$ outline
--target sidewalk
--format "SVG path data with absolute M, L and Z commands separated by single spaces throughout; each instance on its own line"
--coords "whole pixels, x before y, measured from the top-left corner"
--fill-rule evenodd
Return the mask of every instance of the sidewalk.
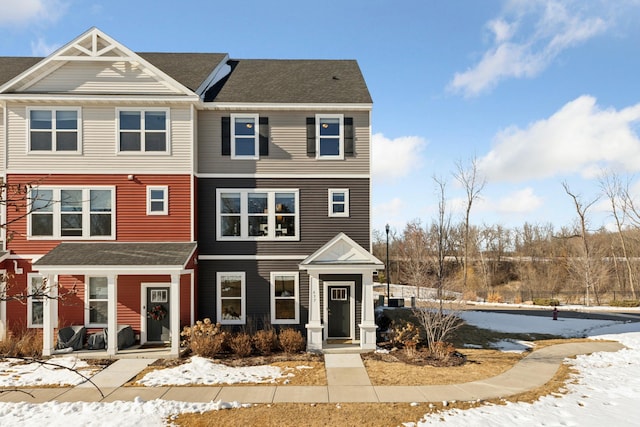
M 61 402 L 82 401 L 92 402 L 141 399 L 146 400 L 158 399 L 194 402 L 224 401 L 228 402 L 237 401 L 243 403 L 336 403 L 359 402 L 434 402 L 458 400 L 465 401 L 506 397 L 542 386 L 552 378 L 565 357 L 604 351 L 613 353 L 625 347 L 616 342 L 593 341 L 593 342 L 559 344 L 534 351 L 508 371 L 492 378 L 454 385 L 402 386 L 372 386 L 359 354 L 324 354 L 327 386 L 292 386 L 286 385 L 262 386 L 238 386 L 152 387 L 121 387 L 154 360 L 150 359 L 120 359 L 92 378 L 93 382 L 100 387 L 100 392 L 88 382 L 72 388 L 55 388 L 27 389 L 34 397 L 18 392 L 0 393 L 0 401 L 38 403 L 56 400 Z

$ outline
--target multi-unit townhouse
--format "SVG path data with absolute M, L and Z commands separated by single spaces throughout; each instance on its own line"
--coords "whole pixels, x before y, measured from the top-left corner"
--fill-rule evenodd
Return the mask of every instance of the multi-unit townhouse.
M 6 192 L 18 194 L 2 212 L 4 249 L 1 253 L 4 297 L 0 299 L 0 335 L 23 328 L 42 328 L 44 355 L 54 352 L 56 327 L 83 325 L 91 332 L 131 325 L 140 342 L 170 342 L 171 354 L 178 355 L 181 327 L 206 316 L 227 325 L 270 324 L 298 328 L 306 334 L 309 350 L 320 350 L 329 339 L 350 340 L 366 348 L 376 347 L 371 276 L 384 265 L 370 254 L 370 95 L 355 60 L 233 60 L 226 54 L 136 53 L 94 27 L 44 59 L 0 57 L 0 160 Z M 108 354 L 117 353 L 116 333 L 106 333 Z M 15 296 L 21 293 L 31 294 L 25 301 Z

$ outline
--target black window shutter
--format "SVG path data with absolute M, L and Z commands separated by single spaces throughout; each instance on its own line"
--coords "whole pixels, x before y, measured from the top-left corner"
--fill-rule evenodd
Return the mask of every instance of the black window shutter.
M 307 155 L 311 157 L 315 157 L 316 142 L 315 121 L 315 117 L 309 117 L 306 119 L 307 131 Z
M 354 139 L 353 122 L 353 118 L 349 117 L 344 117 L 344 152 L 345 156 L 354 157 Z
M 259 156 L 269 156 L 269 124 L 268 117 L 259 117 Z
M 231 149 L 230 132 L 231 132 L 230 125 L 231 127 L 230 121 L 230 117 L 221 117 L 222 133 L 222 156 L 231 156 Z

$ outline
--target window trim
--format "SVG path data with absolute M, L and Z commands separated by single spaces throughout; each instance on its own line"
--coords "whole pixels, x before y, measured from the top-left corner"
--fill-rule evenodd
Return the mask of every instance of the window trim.
M 44 319 L 42 324 L 33 323 L 33 302 L 40 302 L 43 306 L 43 315 L 44 313 L 44 297 L 36 298 L 38 297 L 28 296 L 27 299 L 27 328 L 43 328 Z M 39 278 L 44 282 L 45 277 L 38 273 L 27 273 L 27 289 L 28 295 L 31 295 L 33 291 L 32 288 L 32 280 L 35 278 Z M 43 288 L 44 291 L 44 285 Z
M 300 202 L 299 189 L 270 189 L 255 188 L 250 189 L 244 188 L 218 188 L 216 191 L 216 240 L 221 241 L 255 241 L 259 240 L 276 241 L 300 241 Z M 267 193 L 268 197 L 268 234 L 265 236 L 249 236 L 248 231 L 248 219 L 251 215 L 248 211 L 248 195 L 254 193 Z M 274 232 L 277 213 L 275 211 L 275 197 L 276 193 L 294 193 L 295 217 L 294 226 L 296 231 L 294 235 L 288 236 L 277 236 Z M 241 236 L 222 236 L 222 216 L 220 199 L 223 193 L 240 193 L 240 212 Z
M 169 200 L 168 193 L 169 189 L 168 186 L 147 186 L 147 215 L 168 215 L 169 211 Z M 162 197 L 163 209 L 160 211 L 152 211 L 152 202 L 157 202 L 161 200 L 157 199 L 152 199 L 151 195 L 153 191 L 163 191 L 163 199 Z
M 216 272 L 216 312 L 217 322 L 223 325 L 244 325 L 246 322 L 246 272 Z M 239 275 L 241 279 L 241 294 L 239 298 L 235 297 L 231 298 L 232 297 L 223 298 L 221 295 L 221 286 L 222 282 L 221 279 L 225 276 L 237 276 Z M 241 315 L 239 320 L 222 319 L 222 303 L 223 299 L 240 299 L 241 305 Z
M 171 125 L 170 108 L 156 107 L 135 108 L 117 107 L 115 117 L 116 139 L 116 154 L 128 156 L 131 155 L 169 155 L 171 152 Z M 157 112 L 159 111 L 165 112 L 165 128 L 164 132 L 166 137 L 166 146 L 164 151 L 145 151 L 146 137 L 145 137 L 147 130 L 143 128 L 145 112 Z M 141 115 L 141 127 L 140 132 L 141 136 L 140 145 L 140 150 L 136 151 L 132 150 L 121 150 L 120 141 L 120 134 L 122 130 L 120 127 L 120 112 L 139 112 Z M 160 131 L 149 130 L 150 133 L 160 133 Z
M 260 121 L 259 114 L 230 114 L 230 130 L 231 158 L 234 159 L 259 160 L 260 156 Z M 250 118 L 254 120 L 254 155 L 242 155 L 236 154 L 236 144 L 235 121 L 237 119 L 241 119 L 244 118 Z
M 333 189 L 329 188 L 328 191 L 328 217 L 350 217 L 350 212 L 349 208 L 350 202 L 349 189 Z M 339 193 L 344 193 L 344 212 L 334 212 L 334 204 L 339 202 L 333 202 L 333 195 Z
M 300 320 L 300 295 L 299 276 L 299 272 L 270 272 L 270 315 L 272 324 L 298 324 Z M 294 276 L 294 296 L 285 298 L 281 297 L 276 297 L 275 292 L 275 280 L 277 276 Z M 295 319 L 276 319 L 276 301 L 279 299 L 294 300 Z
M 344 142 L 345 138 L 344 121 L 344 114 L 315 114 L 315 138 L 316 136 L 315 158 L 319 160 L 343 160 L 345 157 L 345 151 Z M 339 147 L 339 155 L 321 155 L 321 143 L 320 141 L 321 119 L 335 119 L 339 119 L 339 133 L 338 137 Z
M 31 191 L 45 190 L 52 191 L 52 203 L 49 205 L 52 209 L 50 213 L 53 217 L 53 231 L 52 235 L 32 235 L 32 216 L 40 214 L 31 212 L 27 216 L 27 240 L 116 240 L 116 186 L 97 186 L 93 187 L 77 186 L 68 186 L 56 187 L 44 186 L 42 187 L 34 187 Z M 82 190 L 83 194 L 82 199 L 82 214 L 83 220 L 82 224 L 83 236 L 63 236 L 61 232 L 61 192 L 65 190 Z M 102 235 L 90 236 L 90 221 L 92 213 L 90 207 L 90 194 L 91 190 L 109 190 L 111 193 L 111 235 Z M 33 199 L 30 191 L 29 195 L 29 204 Z
M 91 302 L 107 302 L 107 308 L 108 306 L 108 288 L 109 284 L 107 276 L 92 275 L 90 276 L 85 276 L 85 316 L 84 323 L 86 327 L 107 327 L 108 323 L 108 316 L 109 314 L 107 310 L 107 323 L 90 323 L 91 316 L 90 315 L 91 306 Z M 107 294 L 106 298 L 100 299 L 90 299 L 90 286 L 91 278 L 107 278 Z
M 35 107 L 26 107 L 26 139 L 27 143 L 26 150 L 28 155 L 36 155 L 40 154 L 47 155 L 78 155 L 82 154 L 82 143 L 83 139 L 82 126 L 82 107 L 65 107 L 59 106 L 53 107 L 49 106 Z M 52 129 L 50 130 L 52 135 L 51 144 L 51 150 L 31 150 L 31 134 L 32 130 L 31 125 L 31 111 L 50 111 L 52 114 Z M 64 130 L 57 130 L 57 120 L 54 115 L 58 111 L 75 111 L 77 114 L 76 132 L 77 136 L 75 150 L 57 150 L 57 135 L 59 131 L 64 133 Z

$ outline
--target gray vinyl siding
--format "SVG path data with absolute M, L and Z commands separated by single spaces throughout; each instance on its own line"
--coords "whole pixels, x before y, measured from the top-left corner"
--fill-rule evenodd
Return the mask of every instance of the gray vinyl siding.
M 308 321 L 309 285 L 308 275 L 304 271 L 299 271 L 298 262 L 289 260 L 250 261 L 244 260 L 232 260 L 218 261 L 200 260 L 198 264 L 198 319 L 210 318 L 214 322 L 216 318 L 216 276 L 218 272 L 246 272 L 246 298 L 247 324 L 260 324 L 271 319 L 270 312 L 271 299 L 270 294 L 270 272 L 299 272 L 299 287 L 300 321 L 299 325 L 277 325 L 281 327 L 296 327 L 304 333 L 304 326 Z
M 221 155 L 221 117 L 228 116 L 234 112 L 208 111 L 200 111 L 198 121 L 198 153 L 198 173 L 269 174 L 369 174 L 370 142 L 369 111 L 355 111 L 341 110 L 329 112 L 333 114 L 344 114 L 344 117 L 352 117 L 354 124 L 354 157 L 347 157 L 343 160 L 318 160 L 307 155 L 306 146 L 307 137 L 306 118 L 315 116 L 318 111 L 296 111 L 260 112 L 260 117 L 268 117 L 270 130 L 269 155 L 263 156 L 258 160 L 239 160 Z M 253 113 L 256 111 L 247 110 L 246 113 Z
M 82 126 L 81 154 L 41 153 L 28 153 L 27 105 L 21 104 L 9 105 L 8 169 L 12 171 L 26 171 L 35 172 L 40 170 L 52 173 L 85 173 L 89 171 L 101 171 L 115 173 L 126 171 L 133 173 L 155 172 L 180 173 L 190 173 L 192 169 L 193 129 L 190 107 L 168 107 L 170 120 L 170 154 L 143 153 L 139 154 L 117 154 L 118 132 L 116 125 L 116 105 L 102 106 L 86 106 L 81 108 Z M 31 107 L 56 108 L 49 104 L 44 105 L 30 104 Z M 123 105 L 122 108 L 139 109 L 146 107 Z
M 26 89 L 24 93 L 41 93 L 54 92 L 58 93 L 93 94 L 161 94 L 165 95 L 180 94 L 177 90 L 166 85 L 159 77 L 153 76 L 143 71 L 140 67 L 134 68 L 130 63 L 122 62 L 109 63 L 102 61 L 80 61 L 76 62 L 69 62 Z
M 199 178 L 198 183 L 198 208 L 199 254 L 204 255 L 248 255 L 261 254 L 296 255 L 307 256 L 312 254 L 340 232 L 345 233 L 364 248 L 368 250 L 370 240 L 369 215 L 370 199 L 369 178 L 349 178 L 333 179 L 319 178 L 297 179 L 233 179 Z M 216 241 L 216 188 L 229 188 L 298 189 L 300 209 L 300 241 Z M 350 216 L 345 218 L 339 217 L 328 217 L 328 188 L 349 189 L 350 201 Z

